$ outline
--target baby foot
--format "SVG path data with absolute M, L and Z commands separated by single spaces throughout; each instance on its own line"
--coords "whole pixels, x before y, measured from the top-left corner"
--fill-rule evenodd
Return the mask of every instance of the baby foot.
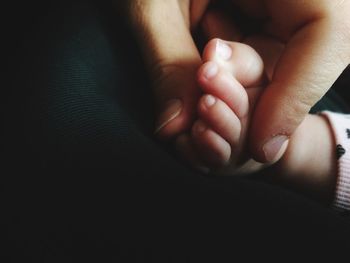
M 263 87 L 265 79 L 263 62 L 259 55 L 250 46 L 236 42 L 230 42 L 214 39 L 208 43 L 203 54 L 203 59 L 204 63 L 198 71 L 198 81 L 202 89 L 204 94 L 199 101 L 198 106 L 198 112 L 199 118 L 193 126 L 192 133 L 192 139 L 200 159 L 204 161 L 205 165 L 211 168 L 219 168 L 226 167 L 219 172 L 232 174 L 235 173 L 250 173 L 263 166 L 253 161 L 248 158 L 245 145 L 250 116 L 256 101 Z M 242 165 L 248 161 L 249 165 Z
M 249 153 L 247 149 L 247 136 L 251 116 L 260 93 L 268 83 L 265 71 L 271 69 L 264 69 L 263 61 L 254 49 L 245 44 L 214 39 L 207 44 L 203 56 L 203 63 L 198 72 L 198 82 L 204 94 L 198 102 L 198 120 L 193 124 L 191 136 L 180 136 L 177 142 L 178 149 L 192 165 L 208 171 L 209 169 L 217 174 L 230 175 L 251 173 L 269 166 L 273 169 L 272 174 L 279 175 L 274 180 L 282 183 L 319 199 L 328 199 L 333 195 L 336 178 L 336 163 L 335 146 L 332 132 L 326 118 L 316 115 L 308 115 L 297 130 L 280 151 L 275 154 L 276 158 L 268 164 L 264 165 L 249 159 Z

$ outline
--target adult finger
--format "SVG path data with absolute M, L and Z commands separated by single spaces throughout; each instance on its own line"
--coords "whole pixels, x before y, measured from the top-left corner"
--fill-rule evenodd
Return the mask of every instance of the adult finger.
M 162 138 L 170 138 L 188 129 L 192 123 L 195 112 L 199 91 L 195 80 L 196 72 L 201 62 L 200 56 L 190 33 L 189 16 L 189 1 L 140 1 L 134 1 L 130 9 L 130 16 L 132 16 L 132 24 L 137 36 L 149 69 L 153 83 L 158 115 L 155 131 Z M 183 4 L 188 2 L 187 6 Z
M 278 63 L 271 83 L 264 92 L 259 100 L 255 111 L 250 134 L 250 148 L 255 159 L 261 162 L 268 162 L 273 160 L 287 142 L 290 137 L 305 117 L 313 105 L 323 96 L 336 80 L 349 63 L 350 59 L 350 49 L 349 45 L 350 37 L 349 31 L 350 25 L 349 20 L 340 13 L 336 15 L 326 15 L 318 17 L 306 22 L 293 36 L 288 42 L 284 51 Z M 350 8 L 349 3 L 346 8 Z

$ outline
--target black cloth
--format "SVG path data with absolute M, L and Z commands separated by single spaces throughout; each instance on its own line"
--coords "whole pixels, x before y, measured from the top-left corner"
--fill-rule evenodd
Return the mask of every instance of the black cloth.
M 285 253 L 292 256 L 304 252 L 322 255 L 335 250 L 346 251 L 350 242 L 350 227 L 348 219 L 299 194 L 259 181 L 242 178 L 204 176 L 183 165 L 169 149 L 172 145 L 162 145 L 154 139 L 152 134 L 154 119 L 151 89 L 144 65 L 134 39 L 110 6 L 87 1 L 72 1 L 53 4 L 32 19 L 31 26 L 25 25 L 21 33 L 13 38 L 16 42 L 9 57 L 7 78 L 2 105 L 3 120 L 1 189 L 2 217 L 5 243 L 3 256 L 9 255 L 13 262 L 51 262 L 92 260 L 100 262 L 109 259 L 128 261 L 171 261 L 188 262 L 211 259 L 220 263 L 222 258 L 233 260 L 246 249 L 250 251 L 246 256 Z

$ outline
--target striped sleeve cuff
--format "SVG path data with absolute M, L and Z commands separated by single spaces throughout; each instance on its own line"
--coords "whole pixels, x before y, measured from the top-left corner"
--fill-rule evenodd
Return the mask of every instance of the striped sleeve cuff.
M 336 144 L 336 155 L 338 162 L 338 177 L 337 179 L 335 196 L 333 204 L 334 208 L 340 211 L 350 211 L 350 115 L 346 114 L 335 113 L 327 111 L 319 113 L 328 119 L 333 131 Z

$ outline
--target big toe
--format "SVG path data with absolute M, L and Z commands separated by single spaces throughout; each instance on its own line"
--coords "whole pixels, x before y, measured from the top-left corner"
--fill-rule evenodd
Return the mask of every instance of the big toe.
M 263 80 L 264 74 L 264 65 L 262 60 L 258 53 L 254 49 L 248 45 L 238 42 L 234 42 L 226 41 L 216 38 L 208 42 L 204 50 L 202 58 L 204 62 L 211 61 L 217 63 L 220 67 L 229 72 L 246 88 L 253 86 L 260 85 Z

